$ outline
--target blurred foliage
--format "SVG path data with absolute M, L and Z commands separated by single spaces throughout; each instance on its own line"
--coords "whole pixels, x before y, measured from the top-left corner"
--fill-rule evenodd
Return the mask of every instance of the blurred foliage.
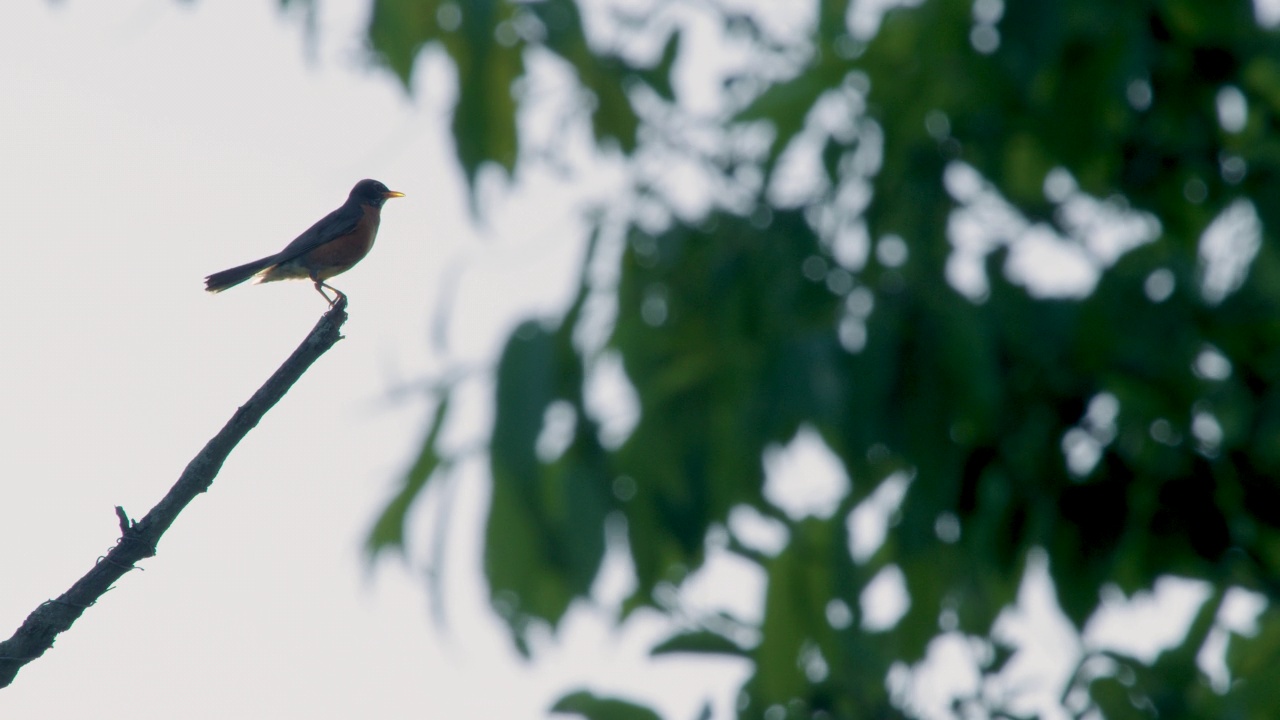
M 1096 612 L 1104 586 L 1133 594 L 1167 575 L 1203 580 L 1214 590 L 1181 644 L 1148 663 L 1114 653 L 1093 653 L 1061 695 L 1070 716 L 1271 718 L 1280 704 L 1280 613 L 1268 604 L 1254 634 L 1229 634 L 1226 686 L 1212 686 L 1195 660 L 1216 628 L 1224 592 L 1239 587 L 1275 599 L 1280 590 L 1280 258 L 1271 233 L 1280 217 L 1280 40 L 1245 0 L 931 0 L 890 11 L 866 38 L 851 31 L 849 2 L 822 1 L 802 36 L 784 35 L 754 13 L 715 3 L 652 2 L 647 12 L 592 3 L 627 35 L 658 37 L 655 53 L 630 53 L 590 36 L 576 0 L 375 0 L 368 33 L 372 48 L 408 86 L 422 48 L 441 46 L 457 67 L 459 88 L 453 123 L 459 161 L 472 183 L 484 162 L 512 172 L 521 160 L 519 91 L 532 52 L 557 59 L 579 82 L 581 110 L 598 142 L 631 158 L 679 147 L 720 191 L 702 217 L 628 218 L 617 285 L 593 286 L 586 260 L 577 301 L 557 322 L 528 321 L 513 332 L 496 370 L 496 415 L 488 454 L 494 482 L 484 560 L 494 603 L 523 649 L 534 623 L 556 624 L 590 590 L 604 556 L 609 518 L 622 518 L 637 583 L 622 612 L 652 607 L 688 626 L 654 653 L 697 652 L 748 658 L 754 669 L 739 703 L 742 717 L 884 718 L 914 713 L 885 683 L 892 665 L 921 661 L 934 638 L 956 631 L 987 645 L 985 676 L 997 674 L 1016 651 L 992 638 L 993 623 L 1014 601 L 1031 552 L 1044 552 L 1062 610 L 1079 628 Z M 671 591 L 705 562 L 709 545 L 741 506 L 785 527 L 787 540 L 777 552 L 754 550 L 729 532 L 728 549 L 757 564 L 767 578 L 763 620 L 693 616 L 672 607 Z M 767 447 L 787 444 L 803 426 L 813 428 L 845 466 L 853 487 L 828 514 L 794 519 L 765 499 L 762 457 Z M 680 19 L 711 17 L 754 58 L 725 80 L 720 111 L 695 115 L 672 78 L 686 51 Z M 639 421 L 623 442 L 606 444 L 584 401 L 584 385 L 602 352 L 617 353 L 639 400 Z M 1036 235 L 1053 237 L 1099 271 L 1091 292 L 1049 294 L 1013 271 L 1012 259 Z M 866 559 L 852 556 L 848 517 L 890 477 L 911 478 L 884 542 Z M 444 461 L 437 443 L 441 409 L 402 492 L 376 526 L 372 548 L 399 547 L 406 510 Z M 859 598 L 873 577 L 891 566 L 901 571 L 911 601 L 903 617 L 887 629 L 864 629 Z M 555 709 L 592 718 L 652 717 L 643 707 L 582 692 L 565 697 Z M 602 349 L 580 339 L 584 303 L 593 292 L 616 299 L 616 319 Z M 669 206 L 671 189 L 653 163 L 636 163 L 634 192 L 619 207 Z M 954 283 L 963 232 L 987 237 L 977 290 Z M 539 454 L 539 439 L 553 411 L 575 419 L 563 451 Z M 1108 251 L 1099 237 L 1135 221 L 1143 243 Z M 1009 717 L 1002 697 L 980 696 L 980 715 Z M 681 133 L 711 124 L 723 141 L 701 144 Z
M 578 691 L 561 698 L 552 708 L 553 712 L 578 715 L 589 720 L 659 720 L 659 716 L 651 710 L 635 704 L 615 699 L 601 698 L 584 691 Z

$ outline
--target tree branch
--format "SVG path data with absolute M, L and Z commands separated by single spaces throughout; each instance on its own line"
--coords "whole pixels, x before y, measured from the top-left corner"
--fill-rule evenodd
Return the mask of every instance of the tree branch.
M 65 593 L 36 607 L 10 639 L 0 643 L 0 689 L 11 684 L 21 667 L 39 657 L 52 646 L 57 635 L 66 630 L 138 561 L 155 555 L 158 541 L 184 508 L 199 494 L 207 491 L 231 451 L 283 396 L 312 364 L 341 338 L 340 329 L 347 318 L 345 298 L 340 298 L 338 303 L 324 315 L 302 343 L 285 362 L 189 463 L 176 483 L 152 510 L 139 521 L 130 521 L 123 508 L 115 508 L 122 532 L 117 544 Z

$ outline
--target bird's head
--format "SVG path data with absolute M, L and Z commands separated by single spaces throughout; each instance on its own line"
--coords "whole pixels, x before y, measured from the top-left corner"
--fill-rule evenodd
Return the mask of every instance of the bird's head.
M 349 198 L 357 200 L 361 203 L 381 207 L 387 199 L 403 197 L 404 193 L 390 190 L 380 181 L 369 179 L 364 179 L 357 183 L 351 191 Z

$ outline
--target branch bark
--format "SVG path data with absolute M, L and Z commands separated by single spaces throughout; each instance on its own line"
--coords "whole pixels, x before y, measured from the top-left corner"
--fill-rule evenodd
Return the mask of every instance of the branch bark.
M 10 638 L 0 643 L 0 688 L 8 687 L 24 665 L 40 657 L 52 646 L 57 635 L 65 631 L 118 580 L 139 561 L 155 555 L 158 541 L 186 506 L 198 495 L 208 490 L 229 454 L 316 360 L 341 339 L 340 329 L 347 318 L 345 297 L 326 312 L 302 343 L 189 463 L 173 487 L 140 521 L 130 521 L 123 508 L 115 507 L 122 534 L 116 545 L 67 591 L 37 607 Z

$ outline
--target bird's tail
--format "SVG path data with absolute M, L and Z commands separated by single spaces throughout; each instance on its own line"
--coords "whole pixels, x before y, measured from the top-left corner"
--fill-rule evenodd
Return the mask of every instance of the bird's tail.
M 205 278 L 206 285 L 205 289 L 209 292 L 217 293 L 244 282 L 265 269 L 277 263 L 278 257 L 274 255 L 259 260 L 215 273 Z

